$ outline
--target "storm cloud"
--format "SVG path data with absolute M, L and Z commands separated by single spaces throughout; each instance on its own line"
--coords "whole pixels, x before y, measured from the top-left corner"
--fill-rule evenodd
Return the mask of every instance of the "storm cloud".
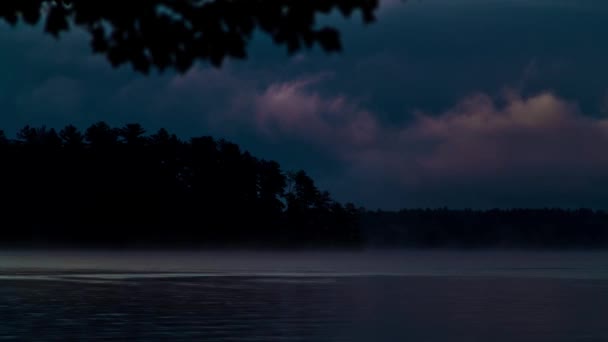
M 287 169 L 305 169 L 338 199 L 374 208 L 425 207 L 543 207 L 548 206 L 608 208 L 608 198 L 602 192 L 608 185 L 607 135 L 608 71 L 605 61 L 608 45 L 602 44 L 608 31 L 605 19 L 608 5 L 598 1 L 515 1 L 439 0 L 409 1 L 383 0 L 376 24 L 364 27 L 359 20 L 345 21 L 329 16 L 323 19 L 336 22 L 343 34 L 344 52 L 332 55 L 313 50 L 289 57 L 265 38 L 256 35 L 252 41 L 249 61 L 228 61 L 221 70 L 199 64 L 183 76 L 169 73 L 140 76 L 127 67 L 113 69 L 102 57 L 91 54 L 87 35 L 77 31 L 56 40 L 42 33 L 42 27 L 0 27 L 0 75 L 1 127 L 11 136 L 24 124 L 61 127 L 71 122 L 83 127 L 101 119 L 115 125 L 140 121 L 150 132 L 163 126 L 183 137 L 210 135 L 231 139 L 257 156 L 278 161 Z
M 323 96 L 314 90 L 315 84 L 322 82 L 324 77 L 307 77 L 287 82 L 272 84 L 260 92 L 251 104 L 254 109 L 253 120 L 256 128 L 265 138 L 277 141 L 294 136 L 323 148 L 335 158 L 349 166 L 345 169 L 361 193 L 373 192 L 368 187 L 383 186 L 403 194 L 416 194 L 418 199 L 433 194 L 432 205 L 454 205 L 453 197 L 461 198 L 457 205 L 463 207 L 482 207 L 489 197 L 502 198 L 502 206 L 593 206 L 592 202 L 584 200 L 588 194 L 596 194 L 588 199 L 598 200 L 598 184 L 608 184 L 608 119 L 583 113 L 576 104 L 563 99 L 548 91 L 525 97 L 514 90 L 506 89 L 497 96 L 480 93 L 471 94 L 452 106 L 438 113 L 416 111 L 413 115 L 414 119 L 401 126 L 382 123 L 375 114 L 344 95 Z M 546 197 L 544 203 L 537 202 L 539 197 Z M 559 199 L 550 197 L 560 193 Z

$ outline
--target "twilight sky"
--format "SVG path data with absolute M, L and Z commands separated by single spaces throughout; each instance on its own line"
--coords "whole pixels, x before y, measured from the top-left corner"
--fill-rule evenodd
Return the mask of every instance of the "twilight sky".
M 289 58 L 284 49 L 273 45 L 267 37 L 255 37 L 247 61 L 230 61 L 220 70 L 200 64 L 184 75 L 169 73 L 144 76 L 132 72 L 129 65 L 113 70 L 103 57 L 90 54 L 88 36 L 79 30 L 64 36 L 57 42 L 38 27 L 0 25 L 0 126 L 11 136 L 23 125 L 62 127 L 70 122 L 82 127 L 103 119 L 114 126 L 139 121 L 151 132 L 163 126 L 183 137 L 209 135 L 234 141 L 260 158 L 279 160 L 284 169 L 304 169 L 337 199 L 372 208 L 428 207 L 475 208 L 510 207 L 586 207 L 608 209 L 608 20 L 608 2 L 602 0 L 421 0 L 414 1 L 384 0 L 376 23 L 366 27 L 356 15 L 349 21 L 335 17 L 318 18 L 335 23 L 342 33 L 344 53 L 328 55 L 315 49 Z

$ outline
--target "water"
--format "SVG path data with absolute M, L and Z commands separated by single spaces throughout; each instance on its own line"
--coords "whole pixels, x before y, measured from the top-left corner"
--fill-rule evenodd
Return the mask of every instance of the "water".
M 88 252 L 72 251 L 24 252 L 0 252 L 0 340 L 101 340 L 296 341 L 608 341 L 608 252 L 430 252 L 297 253 L 209 252 L 204 253 L 190 252 Z

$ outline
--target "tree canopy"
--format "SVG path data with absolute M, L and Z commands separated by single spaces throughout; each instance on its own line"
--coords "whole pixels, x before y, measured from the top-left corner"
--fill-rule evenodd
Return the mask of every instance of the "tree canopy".
M 63 32 L 79 27 L 90 33 L 93 52 L 105 54 L 114 67 L 129 63 L 138 71 L 147 74 L 153 69 L 163 70 L 173 68 L 180 72 L 185 72 L 198 60 L 208 61 L 218 68 L 227 56 L 243 59 L 247 57 L 247 43 L 256 29 L 269 35 L 277 45 L 285 45 L 290 55 L 303 48 L 318 45 L 327 52 L 339 51 L 341 47 L 339 32 L 333 27 L 315 27 L 315 14 L 337 10 L 348 18 L 357 10 L 361 12 L 364 23 L 371 23 L 374 19 L 374 12 L 378 6 L 379 0 L 150 0 L 134 1 L 92 0 L 6 0 L 0 2 L 0 18 L 13 25 L 22 22 L 33 26 L 44 20 L 45 31 L 57 37 Z

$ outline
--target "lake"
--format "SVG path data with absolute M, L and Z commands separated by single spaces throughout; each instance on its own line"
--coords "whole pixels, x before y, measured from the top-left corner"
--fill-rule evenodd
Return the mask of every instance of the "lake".
M 0 340 L 94 340 L 98 339 L 180 341 L 359 341 L 608 341 L 608 252 L 443 251 L 293 252 L 179 252 L 55 251 L 0 251 Z

